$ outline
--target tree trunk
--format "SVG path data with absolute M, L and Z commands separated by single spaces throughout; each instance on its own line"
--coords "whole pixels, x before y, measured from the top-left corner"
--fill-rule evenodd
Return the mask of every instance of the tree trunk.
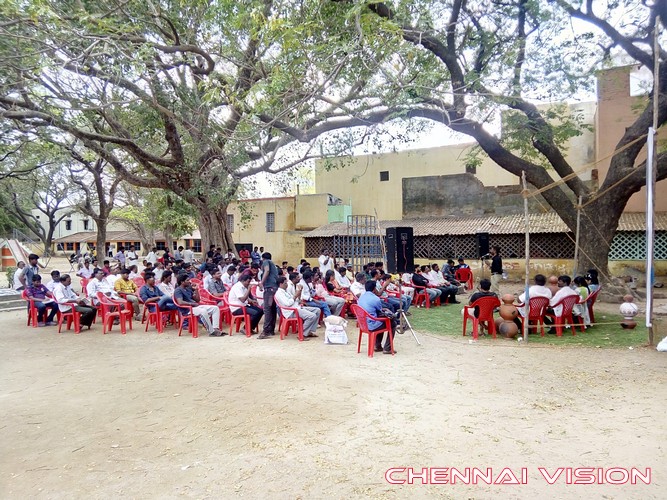
M 581 215 L 581 223 L 579 239 L 580 250 L 577 265 L 577 274 L 584 275 L 588 269 L 594 268 L 598 270 L 601 280 L 609 281 L 608 256 L 611 244 L 616 232 L 625 204 L 617 201 L 613 196 L 599 198 L 585 207 Z M 604 218 L 599 214 L 605 214 Z
M 96 253 L 98 261 L 98 265 L 101 267 L 107 255 L 106 243 L 107 235 L 107 227 L 108 223 L 107 219 L 96 218 L 97 225 L 96 246 Z
M 50 225 L 48 231 L 47 231 L 43 241 L 44 245 L 44 256 L 46 257 L 50 257 L 51 255 L 51 247 L 53 239 L 53 235 L 55 231 L 55 227 L 54 225 Z
M 227 220 L 227 205 L 219 205 L 215 208 L 210 208 L 205 206 L 197 207 L 199 212 L 199 226 L 201 234 L 201 243 L 202 253 L 205 255 L 211 245 L 220 246 L 225 253 L 228 248 L 234 249 L 234 242 L 226 224 Z

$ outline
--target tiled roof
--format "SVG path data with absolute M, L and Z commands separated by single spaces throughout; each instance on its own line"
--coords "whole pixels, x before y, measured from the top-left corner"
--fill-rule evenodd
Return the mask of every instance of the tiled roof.
M 521 214 L 503 216 L 496 215 L 465 217 L 430 217 L 410 219 L 380 221 L 380 233 L 384 234 L 386 228 L 406 226 L 413 228 L 414 236 L 445 235 L 468 235 L 480 232 L 487 232 L 491 234 L 516 234 L 525 232 L 525 217 Z M 530 233 L 550 233 L 569 232 L 568 228 L 554 211 L 541 214 L 529 214 Z M 626 213 L 621 216 L 618 231 L 645 231 L 645 213 Z M 348 234 L 347 224 L 338 222 L 325 225 L 303 235 L 305 238 L 328 237 Z M 667 213 L 656 214 L 655 225 L 655 230 L 667 230 Z
M 97 234 L 96 231 L 85 231 L 72 234 L 55 240 L 56 243 L 71 242 L 89 242 L 96 243 Z M 131 231 L 107 231 L 106 240 L 108 242 L 112 242 L 117 241 L 122 242 L 137 241 L 141 241 L 141 239 L 136 231 L 129 230 Z M 155 240 L 164 240 L 164 235 L 159 231 L 155 233 Z

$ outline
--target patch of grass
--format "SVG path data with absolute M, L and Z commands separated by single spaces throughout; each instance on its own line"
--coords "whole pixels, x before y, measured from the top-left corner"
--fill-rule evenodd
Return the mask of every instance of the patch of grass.
M 648 338 L 647 330 L 641 319 L 637 318 L 638 326 L 633 330 L 623 330 L 620 325 L 622 318 L 619 314 L 607 314 L 597 313 L 596 320 L 601 323 L 588 329 L 583 333 L 577 329 L 577 334 L 573 336 L 570 329 L 564 330 L 562 337 L 546 334 L 546 327 L 544 338 L 539 335 L 530 335 L 528 341 L 531 343 L 564 346 L 609 347 L 616 348 L 646 345 Z M 435 307 L 429 309 L 421 308 L 409 308 L 413 315 L 409 320 L 416 331 L 423 331 L 438 335 L 462 338 L 462 316 L 461 312 L 463 305 L 450 304 L 445 306 Z M 468 339 L 472 334 L 472 323 L 468 320 L 467 331 Z M 492 338 L 480 337 L 480 342 L 493 342 Z M 505 340 L 500 338 L 496 340 Z

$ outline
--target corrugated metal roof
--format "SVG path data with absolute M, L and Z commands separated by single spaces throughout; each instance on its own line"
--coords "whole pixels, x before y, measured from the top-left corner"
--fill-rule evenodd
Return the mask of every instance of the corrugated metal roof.
M 413 227 L 414 236 L 445 235 L 468 235 L 480 232 L 487 232 L 491 234 L 516 234 L 525 232 L 525 217 L 521 214 L 503 216 L 496 215 L 463 217 L 454 216 L 448 217 L 429 217 L 409 219 L 380 221 L 380 233 L 384 234 L 386 228 L 401 226 Z M 550 233 L 569 232 L 568 228 L 555 212 L 529 215 L 531 233 Z M 645 213 L 626 213 L 621 216 L 618 231 L 645 231 Z M 303 235 L 304 238 L 329 237 L 348 234 L 347 224 L 338 222 L 325 225 Z M 656 214 L 655 225 L 656 230 L 667 230 L 667 213 Z

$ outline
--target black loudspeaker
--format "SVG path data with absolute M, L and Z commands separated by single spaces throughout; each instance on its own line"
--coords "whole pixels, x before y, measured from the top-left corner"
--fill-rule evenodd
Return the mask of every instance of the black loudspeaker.
M 394 274 L 399 273 L 412 272 L 414 269 L 414 248 L 413 227 L 397 227 L 395 228 L 386 228 L 386 235 L 387 263 L 387 272 Z
M 481 258 L 489 253 L 490 248 L 489 245 L 489 233 L 479 232 L 481 233 L 476 233 L 476 238 L 477 258 Z

